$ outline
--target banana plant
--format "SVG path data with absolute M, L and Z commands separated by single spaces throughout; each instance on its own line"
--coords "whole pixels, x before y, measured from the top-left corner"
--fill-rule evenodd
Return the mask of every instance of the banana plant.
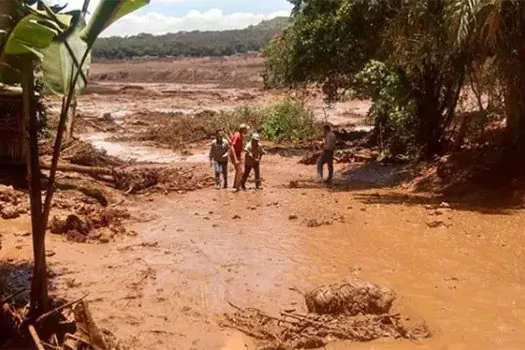
M 33 318 L 48 310 L 48 303 L 45 252 L 45 234 L 55 187 L 55 178 L 66 121 L 71 103 L 76 95 L 86 87 L 89 68 L 91 47 L 102 31 L 118 19 L 148 4 L 150 0 L 101 0 L 87 23 L 86 17 L 89 0 L 84 0 L 83 9 L 63 13 L 63 8 L 49 6 L 42 0 L 0 0 L 0 83 L 9 85 L 20 84 L 23 90 L 24 104 L 24 114 L 29 126 L 29 141 L 28 164 L 30 178 L 31 218 L 33 238 L 33 250 L 35 262 L 31 291 L 31 306 Z M 37 128 L 34 88 L 34 72 L 37 65 L 45 86 L 53 93 L 62 96 L 62 107 L 56 137 L 44 205 L 42 205 Z

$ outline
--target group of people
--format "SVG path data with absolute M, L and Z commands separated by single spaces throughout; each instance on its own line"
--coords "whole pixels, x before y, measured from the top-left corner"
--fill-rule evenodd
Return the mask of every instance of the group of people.
M 253 169 L 255 173 L 255 183 L 257 189 L 261 189 L 261 180 L 260 163 L 265 152 L 260 142 L 260 137 L 258 133 L 252 133 L 248 142 L 245 145 L 245 139 L 248 133 L 249 127 L 245 124 L 241 124 L 236 132 L 232 135 L 231 139 L 227 139 L 222 130 L 217 130 L 215 140 L 212 142 L 209 154 L 210 163 L 214 167 L 216 188 L 228 188 L 228 163 L 230 159 L 233 164 L 235 169 L 234 183 L 233 186 L 235 193 L 241 189 L 245 190 L 247 181 Z M 223 179 L 221 184 L 221 174 Z
M 233 189 L 236 193 L 241 189 L 245 190 L 247 181 L 252 170 L 254 170 L 256 188 L 261 190 L 261 170 L 260 166 L 261 160 L 265 152 L 261 144 L 259 133 L 252 133 L 248 141 L 245 145 L 245 139 L 248 133 L 249 127 L 245 124 L 241 124 L 236 132 L 228 139 L 221 130 L 217 130 L 215 140 L 212 142 L 209 154 L 210 163 L 214 168 L 216 188 L 228 188 L 228 165 L 229 159 L 233 163 L 235 170 Z M 317 162 L 317 176 L 319 182 L 324 182 L 331 184 L 333 180 L 334 170 L 333 163 L 337 137 L 328 124 L 324 128 L 323 150 Z M 324 181 L 323 172 L 324 164 L 327 164 L 328 170 L 328 178 Z

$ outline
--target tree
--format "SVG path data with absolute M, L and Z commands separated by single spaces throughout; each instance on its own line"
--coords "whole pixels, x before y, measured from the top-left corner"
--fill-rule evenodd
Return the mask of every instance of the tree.
M 402 147 L 395 147 L 398 152 L 403 152 L 410 148 L 413 154 L 429 157 L 440 152 L 446 140 L 445 133 L 452 120 L 465 76 L 464 68 L 466 57 L 463 51 L 452 44 L 447 21 L 449 0 L 336 0 L 332 1 L 312 0 L 290 0 L 294 5 L 292 27 L 286 29 L 281 37 L 274 39 L 264 52 L 267 62 L 264 76 L 267 85 L 291 85 L 299 83 L 313 83 L 321 86 L 328 102 L 336 101 L 350 91 L 359 92 L 362 97 L 372 98 L 374 105 L 371 110 L 377 126 L 389 137 L 401 132 L 408 136 L 396 139 L 408 143 Z M 377 80 L 387 79 L 388 83 L 381 86 L 365 86 Z
M 488 59 L 493 59 L 493 64 L 504 85 L 504 100 L 507 122 L 508 138 L 512 147 L 520 151 L 525 151 L 525 14 L 525 2 L 517 0 L 472 0 L 468 1 L 450 0 L 450 21 L 454 30 L 457 46 L 466 48 L 473 53 L 473 59 L 484 61 Z
M 274 35 L 280 32 L 288 25 L 289 19 L 285 17 L 279 17 L 239 30 L 215 31 L 198 31 L 171 33 L 160 35 L 142 34 L 126 37 L 112 37 L 99 39 L 93 49 L 93 57 L 107 59 L 121 59 L 145 56 L 157 57 L 172 56 L 192 56 L 196 57 L 209 56 L 221 56 L 261 50 L 271 39 Z
M 427 157 L 440 153 L 445 142 L 445 133 L 453 119 L 458 101 L 465 77 L 465 68 L 468 61 L 466 53 L 460 48 L 454 46 L 450 38 L 450 32 L 447 20 L 448 0 L 404 0 L 395 16 L 389 25 L 385 33 L 383 47 L 390 52 L 389 56 L 387 61 L 394 67 L 401 70 L 405 87 L 415 103 L 415 122 L 412 126 L 415 138 L 415 143 L 420 146 L 421 155 Z
M 150 0 L 102 0 L 86 26 L 85 17 L 90 0 L 85 0 L 82 10 L 65 13 L 60 13 L 63 9 L 58 7 L 50 8 L 42 0 L 4 0 L 0 25 L 1 38 L 0 43 L 0 82 L 6 84 L 22 84 L 24 98 L 24 114 L 29 126 L 29 162 L 31 210 L 34 258 L 35 262 L 31 290 L 31 304 L 32 316 L 36 317 L 45 312 L 48 307 L 45 250 L 45 234 L 54 191 L 56 173 L 68 111 L 75 94 L 83 89 L 87 82 L 86 77 L 89 65 L 91 48 L 99 34 L 108 26 L 119 18 L 145 5 Z M 38 156 L 38 140 L 34 88 L 34 71 L 37 61 L 41 65 L 44 81 L 50 91 L 63 96 L 63 100 L 44 206 L 42 205 L 39 161 Z

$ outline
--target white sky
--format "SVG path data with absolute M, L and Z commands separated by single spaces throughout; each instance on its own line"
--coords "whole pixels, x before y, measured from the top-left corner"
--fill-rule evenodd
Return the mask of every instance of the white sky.
M 159 34 L 170 32 L 198 30 L 216 30 L 239 29 L 279 16 L 286 16 L 290 15 L 291 5 L 285 0 L 151 0 L 149 4 L 140 10 L 125 17 L 115 23 L 104 32 L 103 36 L 117 35 L 122 36 L 144 33 Z M 47 0 L 52 3 L 68 4 L 69 9 L 81 9 L 84 0 Z M 94 9 L 100 0 L 90 0 L 90 12 Z

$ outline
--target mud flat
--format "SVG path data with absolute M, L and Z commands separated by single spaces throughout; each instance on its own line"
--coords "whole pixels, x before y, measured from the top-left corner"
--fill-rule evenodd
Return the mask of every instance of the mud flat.
M 478 203 L 450 200 L 434 193 L 418 193 L 399 185 L 402 166 L 371 165 L 361 161 L 336 164 L 336 181 L 332 189 L 315 183 L 315 166 L 298 164 L 304 154 L 289 152 L 270 154 L 263 159 L 262 170 L 264 189 L 258 192 L 250 182 L 248 191 L 237 193 L 212 189 L 204 182 L 200 189 L 197 182 L 202 171 L 209 179 L 211 170 L 203 158 L 206 143 L 187 144 L 195 163 L 182 162 L 182 153 L 139 141 L 120 141 L 109 138 L 146 128 L 143 123 L 127 123 L 128 115 L 142 111 L 185 111 L 246 105 L 264 105 L 281 99 L 286 93 L 263 91 L 258 84 L 220 87 L 214 79 L 162 81 L 135 81 L 134 74 L 146 77 L 151 70 L 162 70 L 185 64 L 188 71 L 193 61 L 182 62 L 128 62 L 95 64 L 92 73 L 99 77 L 96 88 L 79 98 L 79 113 L 96 127 L 79 122 L 77 135 L 112 154 L 135 161 L 138 172 L 122 183 L 136 182 L 140 186 L 120 189 L 114 186 L 108 196 L 110 205 L 129 211 L 132 219 L 121 220 L 128 234 L 116 234 L 108 244 L 70 242 L 64 235 L 49 235 L 48 245 L 53 294 L 71 301 L 89 292 L 88 300 L 94 317 L 132 349 L 253 349 L 260 343 L 240 331 L 224 326 L 225 317 L 238 311 L 231 304 L 243 310 L 258 309 L 271 318 L 280 318 L 282 314 L 307 315 L 309 311 L 303 294 L 318 287 L 360 280 L 394 290 L 398 296 L 389 313 L 427 326 L 432 337 L 419 340 L 396 339 L 396 334 L 366 343 L 338 341 L 327 345 L 327 349 L 522 349 L 525 345 L 524 323 L 525 315 L 525 258 L 523 254 L 525 214 L 521 208 L 499 206 L 490 208 Z M 20 212 L 17 218 L 0 220 L 2 277 L 6 286 L 16 288 L 27 281 L 23 269 L 32 253 L 28 214 Z M 185 177 L 181 185 L 191 184 L 191 190 L 135 191 L 155 177 L 148 171 L 140 171 L 142 166 L 179 169 Z M 335 107 L 346 124 L 364 125 L 360 101 L 349 101 Z M 246 62 L 237 76 L 254 75 L 261 67 Z M 216 69 L 219 61 L 200 60 L 200 69 Z M 71 206 L 86 199 L 63 190 Z M 374 316 L 369 318 L 383 330 L 402 321 L 395 316 L 384 329 Z M 219 64 L 232 75 L 233 59 Z M 143 70 L 132 74 L 111 74 L 125 70 Z M 71 181 L 79 181 L 77 175 L 63 175 Z M 185 166 L 193 168 L 193 173 L 186 173 Z M 158 164 L 140 164 L 152 160 Z

